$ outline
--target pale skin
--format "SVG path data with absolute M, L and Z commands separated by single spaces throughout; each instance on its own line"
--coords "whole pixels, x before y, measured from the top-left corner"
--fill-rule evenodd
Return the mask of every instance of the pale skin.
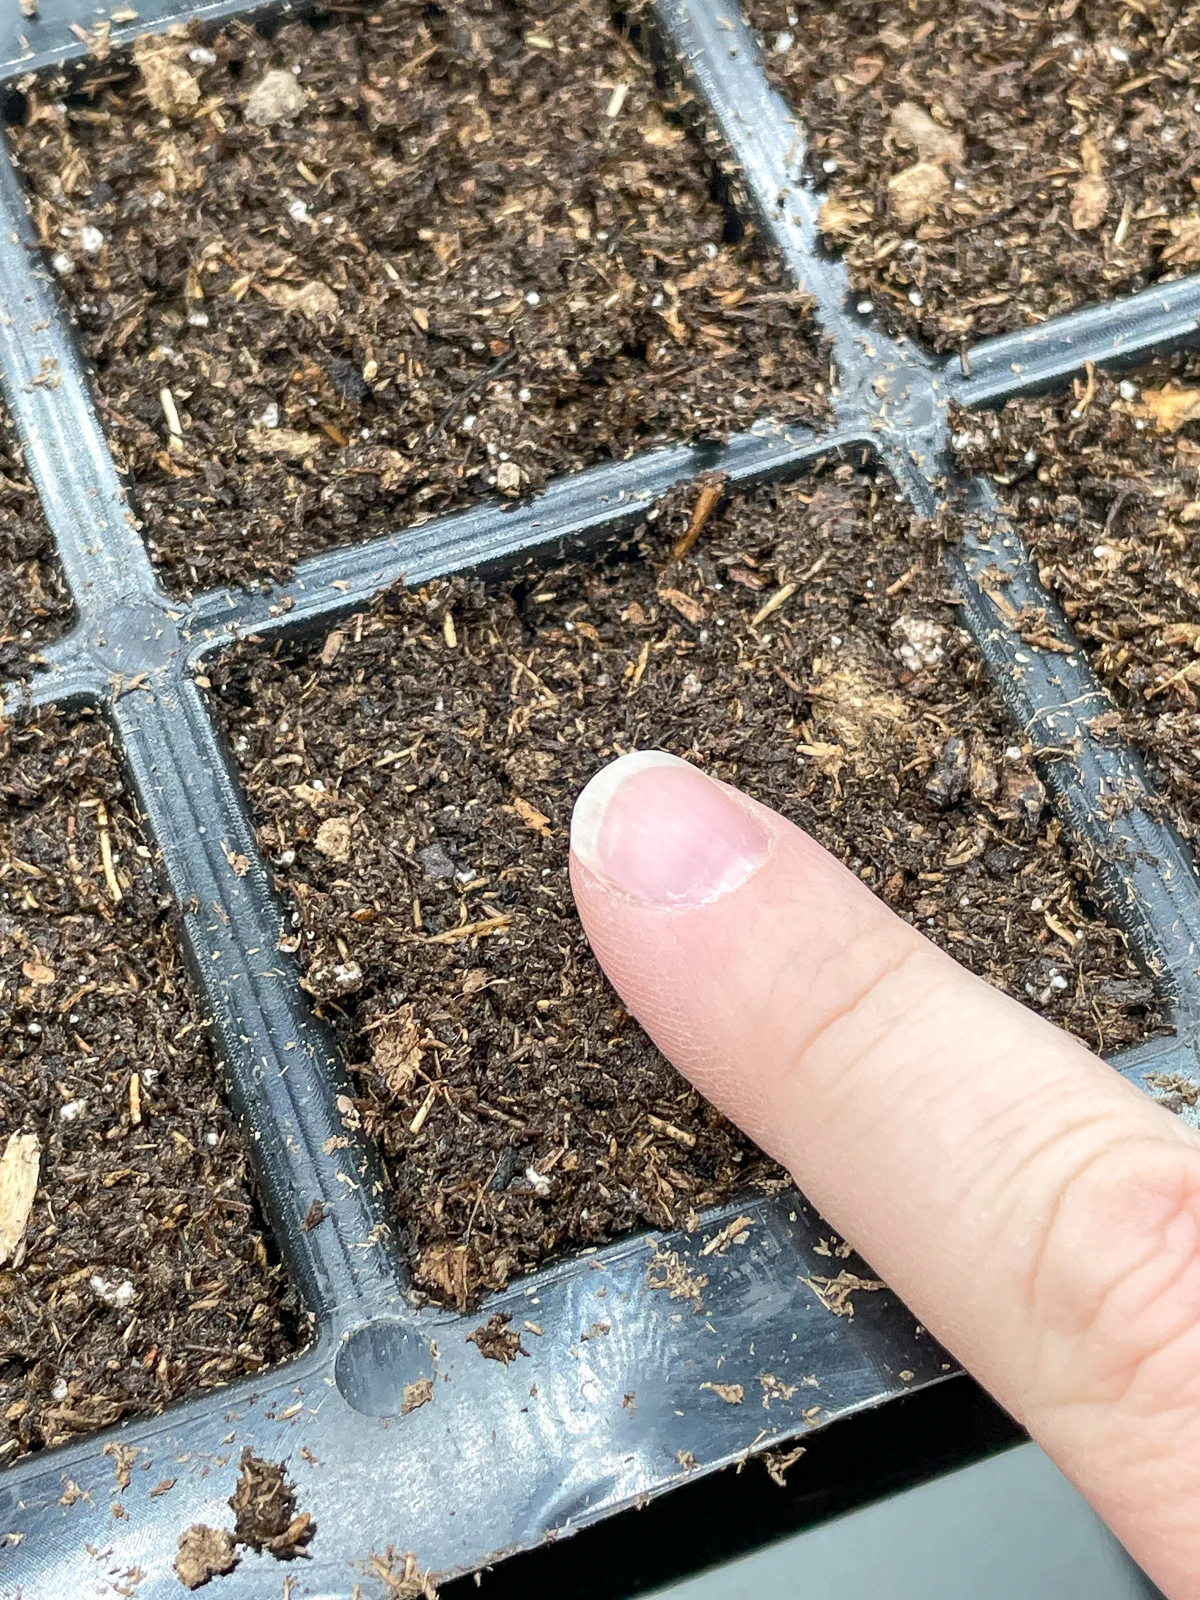
M 1135 1089 L 1079 1043 L 964 970 L 892 912 L 807 835 L 773 811 L 667 757 L 637 754 L 608 767 L 582 794 L 573 820 L 571 876 L 580 916 L 605 973 L 662 1051 L 693 1084 L 790 1171 L 806 1195 L 904 1299 L 914 1313 L 1030 1432 L 1091 1503 L 1170 1600 L 1200 1600 L 1200 1135 Z

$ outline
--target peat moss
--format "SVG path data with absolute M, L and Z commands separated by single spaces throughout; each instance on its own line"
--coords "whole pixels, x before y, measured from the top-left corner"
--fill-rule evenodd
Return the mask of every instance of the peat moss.
M 1154 1024 L 1153 998 L 1115 932 L 1091 915 L 1023 743 L 1006 722 L 946 594 L 939 544 L 891 486 L 840 467 L 824 478 L 731 499 L 680 561 L 671 556 L 698 503 L 696 487 L 670 495 L 632 543 L 601 557 L 487 586 L 460 580 L 388 595 L 309 652 L 244 645 L 211 670 L 217 702 L 293 922 L 305 985 L 337 1027 L 360 1086 L 357 1114 L 386 1155 L 402 1237 L 423 1286 L 463 1303 L 563 1248 L 599 1242 L 643 1222 L 666 1227 L 750 1184 L 779 1184 L 782 1174 L 668 1068 L 602 980 L 577 922 L 566 873 L 571 801 L 600 764 L 633 747 L 662 746 L 745 788 L 807 827 L 898 911 L 974 970 L 1097 1046 L 1113 1050 Z
M 1120 733 L 1141 751 L 1174 819 L 1188 838 L 1200 835 L 1200 363 L 1192 354 L 1121 377 L 1097 373 L 1064 395 L 1012 401 L 998 413 L 958 414 L 954 442 L 961 465 L 994 477 L 1039 565 L 1044 583 L 1056 596 L 1120 711 Z
M 725 435 L 765 412 L 811 422 L 825 415 L 824 367 L 804 304 L 726 204 L 721 182 L 601 0 L 466 1 L 437 9 L 412 0 L 387 0 L 373 12 L 332 12 L 315 25 L 288 21 L 268 38 L 240 21 L 215 34 L 148 39 L 73 78 L 34 82 L 15 141 L 46 247 L 77 319 L 111 441 L 132 479 L 153 557 L 176 590 L 285 571 L 298 557 L 490 494 L 525 495 L 555 475 L 668 438 Z
M 21 451 L 15 440 L 8 417 L 0 407 L 0 681 L 27 676 L 37 667 L 39 648 L 68 625 L 72 608 L 38 497 L 24 469 Z
M 1028 7 L 959 0 L 746 0 L 745 10 L 764 41 L 764 60 L 795 108 L 810 141 L 810 171 L 828 195 L 823 221 L 828 242 L 847 251 L 852 281 L 887 323 L 945 350 L 1200 266 L 1200 209 L 1195 152 L 1200 131 L 1196 86 L 1200 49 L 1200 10 L 1189 0 L 1118 6 L 1107 0 L 1057 0 Z
M 193 1001 L 149 851 L 141 839 L 101 723 L 46 716 L 0 733 L 0 1145 L 15 1133 L 35 1133 L 40 1145 L 40 1180 L 23 1241 L 0 1269 L 0 1456 L 4 1461 L 258 1370 L 297 1349 L 299 1317 L 277 1267 L 270 1265 L 249 1181 L 244 1146 L 221 1101 L 201 1015 Z

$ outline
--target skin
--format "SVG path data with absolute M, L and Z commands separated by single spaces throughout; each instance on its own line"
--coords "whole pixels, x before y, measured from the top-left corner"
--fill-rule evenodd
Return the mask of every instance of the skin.
M 807 835 L 774 812 L 670 759 L 629 757 L 593 781 L 576 807 L 570 873 L 580 916 L 602 966 L 627 1005 L 678 1070 L 792 1174 L 802 1191 L 900 1294 L 915 1314 L 1036 1438 L 1171 1600 L 1200 1595 L 1200 1135 L 1138 1092 L 1077 1042 L 961 968 L 893 913 Z

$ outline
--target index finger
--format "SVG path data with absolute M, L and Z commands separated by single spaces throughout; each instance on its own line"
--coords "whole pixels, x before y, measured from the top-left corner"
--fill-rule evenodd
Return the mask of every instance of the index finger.
M 594 778 L 577 803 L 572 832 L 572 881 L 583 924 L 610 979 L 661 1049 L 690 1080 L 785 1166 L 826 1217 L 855 1244 L 928 1326 L 1036 1437 L 1170 1596 L 1200 1595 L 1200 1272 L 1200 1138 L 1071 1038 L 966 972 L 890 911 L 817 844 L 779 815 L 670 757 L 652 751 L 625 757 Z

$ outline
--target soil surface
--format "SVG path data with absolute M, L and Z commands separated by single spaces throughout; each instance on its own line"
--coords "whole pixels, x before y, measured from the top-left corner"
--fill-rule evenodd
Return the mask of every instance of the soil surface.
M 1000 412 L 956 416 L 954 442 L 961 465 L 992 474 L 1040 565 L 1043 581 L 1057 596 L 1121 714 L 1120 732 L 1143 754 L 1181 832 L 1200 838 L 1200 361 L 1194 354 L 1120 378 L 1096 373 L 1092 386 L 1081 378 L 1067 395 L 1012 401 Z
M 36 667 L 39 647 L 66 628 L 72 615 L 72 604 L 63 581 L 52 538 L 35 491 L 25 471 L 22 456 L 6 414 L 0 408 L 0 680 L 27 677 Z
M 893 490 L 841 466 L 820 480 L 762 490 L 715 512 L 686 556 L 671 558 L 712 484 L 675 492 L 650 518 L 639 541 L 593 559 L 487 587 L 463 579 L 385 596 L 372 611 L 331 633 L 316 653 L 246 644 L 212 668 L 216 699 L 294 922 L 305 985 L 337 1027 L 361 1088 L 356 1110 L 386 1156 L 404 1240 L 423 1286 L 461 1304 L 572 1243 L 597 1243 L 642 1222 L 666 1227 L 752 1183 L 780 1183 L 782 1175 L 669 1069 L 603 982 L 580 929 L 567 882 L 568 821 L 573 797 L 603 762 L 634 747 L 662 746 L 743 787 L 807 827 L 901 913 L 976 971 L 1101 1048 L 1142 1037 L 1154 1023 L 1151 993 L 1111 928 L 1090 917 L 1028 754 L 984 684 L 981 666 L 945 595 L 939 543 Z
M 388 0 L 374 12 L 342 11 L 321 27 L 289 22 L 268 39 L 240 22 L 210 38 L 147 40 L 71 81 L 50 77 L 33 86 L 15 138 L 44 240 L 79 323 L 112 442 L 133 480 L 153 554 L 176 591 L 285 571 L 298 557 L 490 494 L 521 496 L 564 472 L 668 438 L 724 435 L 766 412 L 810 422 L 825 415 L 824 366 L 802 302 L 724 202 L 711 164 L 601 1 L 426 4 Z
M 913 0 L 902 8 L 886 0 L 746 0 L 745 10 L 763 36 L 767 68 L 788 95 L 810 140 L 810 168 L 828 194 L 822 222 L 828 242 L 847 251 L 852 281 L 893 329 L 905 329 L 944 350 L 1200 266 L 1200 115 L 1196 91 L 1200 44 L 1200 10 L 1189 0 L 1117 5 L 1104 0 L 1059 0 L 1025 7 L 982 0 Z
M 165 911 L 149 852 L 142 843 L 102 724 L 86 718 L 69 724 L 49 713 L 36 723 L 2 731 L 0 786 L 0 1149 L 14 1133 L 36 1134 L 40 1149 L 40 1179 L 24 1239 L 0 1269 L 0 1459 L 4 1460 L 251 1373 L 297 1349 L 299 1319 L 277 1267 L 269 1265 L 241 1141 L 222 1104 L 203 1027 Z

